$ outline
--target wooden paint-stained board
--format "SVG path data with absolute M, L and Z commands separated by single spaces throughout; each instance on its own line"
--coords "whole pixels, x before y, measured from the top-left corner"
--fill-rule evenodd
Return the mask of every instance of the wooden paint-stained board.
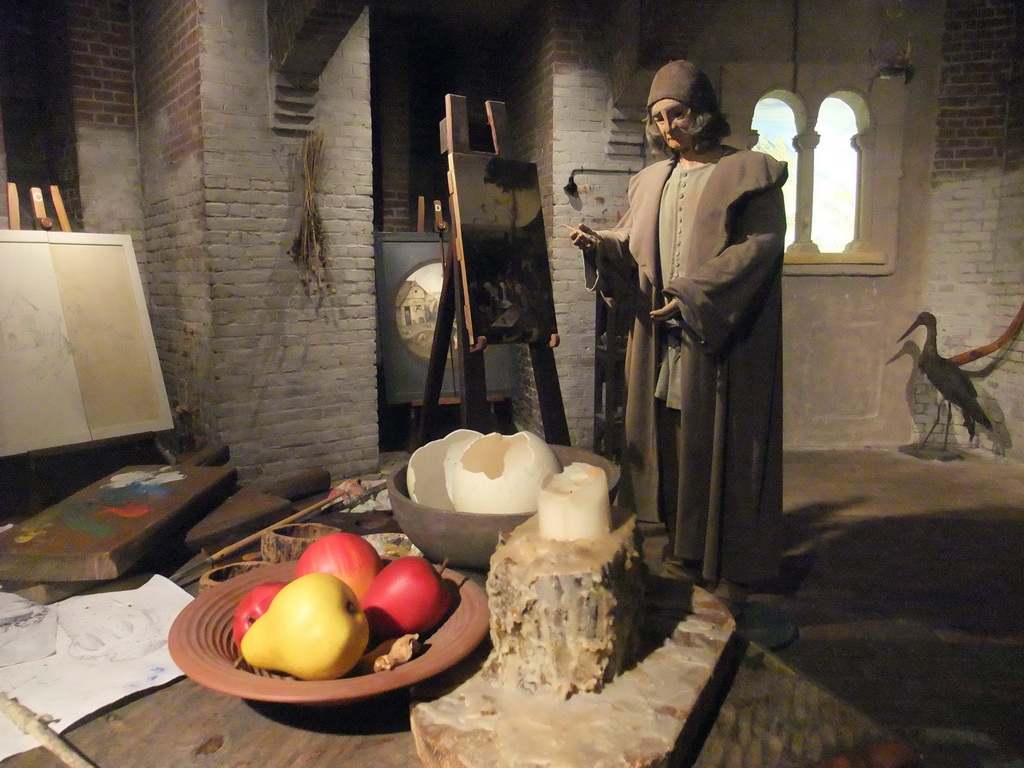
M 236 470 L 228 467 L 215 467 L 142 465 L 126 467 L 98 481 L 56 504 L 0 533 L 0 579 L 24 582 L 49 581 L 65 582 L 109 580 L 124 574 L 154 547 L 165 546 L 170 536 L 180 540 L 191 525 L 225 499 L 234 488 L 237 478 Z
M 0 231 L 0 456 L 172 428 L 172 420 L 131 240 L 128 236 L 46 232 Z

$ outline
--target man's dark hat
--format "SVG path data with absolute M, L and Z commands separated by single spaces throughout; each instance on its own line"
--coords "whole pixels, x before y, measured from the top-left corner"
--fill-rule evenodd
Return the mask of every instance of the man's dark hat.
M 668 63 L 655 74 L 651 86 L 647 105 L 648 109 L 661 99 L 674 99 L 689 107 L 697 113 L 718 112 L 718 102 L 711 83 L 706 74 L 691 63 L 684 60 L 676 60 Z

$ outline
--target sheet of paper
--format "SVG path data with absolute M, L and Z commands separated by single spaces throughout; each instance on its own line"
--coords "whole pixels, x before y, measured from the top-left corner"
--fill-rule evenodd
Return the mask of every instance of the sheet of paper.
M 45 637 L 46 628 L 36 621 L 19 628 L 14 621 L 5 626 L 0 617 L 0 690 L 38 714 L 55 718 L 49 727 L 60 733 L 93 712 L 136 692 L 168 682 L 183 675 L 170 657 L 166 641 L 173 620 L 193 597 L 164 577 L 156 576 L 137 590 L 71 597 L 46 608 L 56 616 L 55 647 L 51 656 L 5 665 L 6 648 L 22 649 L 27 641 L 19 636 L 21 629 L 34 640 Z M 0 715 L 0 760 L 39 745 Z
M 0 667 L 26 662 L 52 655 L 56 650 L 57 614 L 55 609 L 44 605 L 40 605 L 18 595 L 9 593 L 0 593 Z

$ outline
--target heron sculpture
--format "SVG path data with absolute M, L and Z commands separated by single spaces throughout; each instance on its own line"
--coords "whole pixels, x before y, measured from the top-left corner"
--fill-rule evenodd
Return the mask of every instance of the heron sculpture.
M 956 363 L 938 354 L 936 341 L 937 333 L 935 316 L 929 312 L 921 312 L 914 322 L 897 341 L 902 341 L 920 326 L 924 326 L 927 333 L 925 343 L 918 360 L 918 367 L 938 392 L 938 405 L 935 421 L 921 444 L 927 442 L 941 418 L 942 404 L 948 406 L 943 450 L 946 449 L 953 405 L 959 407 L 971 440 L 975 435 L 975 425 L 980 424 L 989 429 L 993 428 L 991 422 L 979 403 L 976 390 L 972 382 Z

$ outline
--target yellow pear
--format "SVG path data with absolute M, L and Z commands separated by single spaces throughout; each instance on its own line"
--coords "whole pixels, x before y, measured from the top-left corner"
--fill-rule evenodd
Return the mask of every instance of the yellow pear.
M 294 579 L 276 595 L 267 611 L 253 623 L 244 636 L 240 648 L 243 658 L 253 667 L 283 672 L 304 680 L 327 680 L 343 676 L 355 666 L 368 645 L 369 630 L 366 618 L 352 589 L 335 575 L 324 573 L 311 573 Z

